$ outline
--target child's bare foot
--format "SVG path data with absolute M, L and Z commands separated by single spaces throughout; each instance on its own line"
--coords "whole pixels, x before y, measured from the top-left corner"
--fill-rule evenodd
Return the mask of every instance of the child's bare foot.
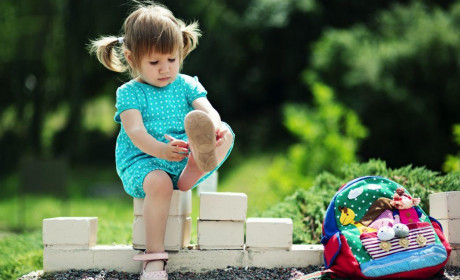
M 189 146 L 191 150 L 191 154 L 193 155 L 197 165 L 202 171 L 210 171 L 216 168 L 218 162 L 216 152 L 216 133 L 212 121 L 206 113 L 199 110 L 194 110 L 186 115 L 184 123 L 185 127 L 185 130 L 189 140 Z
M 193 155 L 192 153 L 188 158 L 187 164 L 182 172 L 178 181 L 177 185 L 180 190 L 185 191 L 189 190 L 206 172 L 202 171 L 197 165 Z

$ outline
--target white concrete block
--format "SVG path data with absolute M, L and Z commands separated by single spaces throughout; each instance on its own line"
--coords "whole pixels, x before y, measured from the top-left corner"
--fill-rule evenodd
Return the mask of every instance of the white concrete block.
M 90 249 L 93 253 L 94 257 L 94 263 L 93 268 L 100 269 L 113 270 L 126 272 L 133 273 L 140 273 L 142 266 L 142 262 L 133 260 L 134 256 L 140 253 L 140 251 L 136 250 L 131 246 L 121 245 L 110 246 L 104 245 L 98 245 L 100 246 L 95 246 Z
M 169 252 L 168 272 L 180 271 L 203 272 L 218 269 L 224 269 L 229 266 L 238 267 L 263 267 L 267 268 L 282 267 L 306 267 L 310 265 L 321 265 L 323 262 L 323 245 L 293 245 L 291 251 L 279 250 L 190 250 L 185 249 L 175 252 Z M 95 246 L 89 249 L 78 248 L 70 249 L 66 248 L 44 247 L 44 271 L 48 272 L 63 271 L 71 269 L 98 269 L 115 270 L 136 273 L 140 272 L 142 262 L 131 261 L 133 256 L 142 252 L 132 249 L 130 246 Z
M 186 246 L 189 245 L 191 237 L 191 217 L 183 216 L 168 216 L 167 224 L 166 228 L 164 244 L 167 251 L 177 251 Z M 136 249 L 145 249 L 146 240 L 145 237 L 145 228 L 144 221 L 143 217 L 137 216 L 134 221 L 133 226 L 133 247 Z
M 180 216 L 187 215 L 191 214 L 192 210 L 192 192 L 191 190 L 184 192 L 178 190 L 174 190 L 172 195 L 170 208 L 169 215 L 176 216 Z M 143 205 L 144 199 L 140 198 L 133 198 L 134 210 L 134 216 L 143 216 Z
M 323 245 L 293 245 L 291 251 L 281 250 L 248 250 L 248 255 L 247 266 L 252 267 L 274 268 L 275 267 L 305 267 L 309 265 L 321 265 L 324 263 L 323 256 Z
M 240 221 L 202 221 L 199 217 L 197 224 L 197 241 L 199 249 L 203 250 L 212 249 L 244 249 L 244 222 Z
M 444 235 L 449 243 L 460 243 L 460 219 L 440 219 L 438 220 L 442 226 Z
M 63 271 L 74 269 L 84 270 L 85 269 L 92 269 L 94 262 L 94 255 L 92 251 L 88 248 L 67 248 L 49 247 L 45 247 L 43 251 L 43 268 L 44 272 Z
M 98 221 L 97 217 L 59 217 L 57 218 L 43 219 L 43 242 L 45 246 L 64 246 L 88 248 L 95 245 L 97 241 L 97 229 Z
M 182 251 L 169 253 L 168 271 L 172 272 L 177 271 L 203 272 L 218 269 L 224 269 L 229 266 L 236 267 L 246 267 L 247 251 L 243 250 L 209 250 L 204 251 L 198 250 L 180 250 Z
M 459 267 L 460 265 L 460 244 L 450 244 L 452 248 L 451 254 L 448 263 L 448 265 L 453 266 Z
M 218 221 L 223 220 L 242 221 L 246 221 L 247 205 L 247 195 L 243 193 L 219 193 L 203 192 L 200 196 L 200 218 L 202 221 L 207 220 L 214 220 Z
M 246 244 L 247 248 L 275 248 L 288 250 L 291 248 L 292 244 L 293 224 L 291 218 L 248 218 L 246 224 Z
M 217 171 L 213 173 L 206 179 L 197 186 L 197 193 L 198 197 L 202 192 L 217 192 L 218 180 L 218 173 Z
M 450 192 L 445 192 L 437 193 L 429 195 L 430 207 L 430 216 L 436 219 L 460 219 L 460 191 L 452 191 Z

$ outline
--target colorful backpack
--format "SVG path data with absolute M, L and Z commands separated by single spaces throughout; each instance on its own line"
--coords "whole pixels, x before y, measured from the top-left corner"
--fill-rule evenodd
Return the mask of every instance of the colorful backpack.
M 322 238 L 321 242 L 324 246 L 324 258 L 326 270 L 329 277 L 375 279 L 408 278 L 416 279 L 427 278 L 442 272 L 450 254 L 451 249 L 443 234 L 441 225 L 434 219 L 428 216 L 418 205 L 421 199 L 412 198 L 408 192 L 400 185 L 386 178 L 373 176 L 368 176 L 353 180 L 341 187 L 332 200 L 327 210 L 323 224 Z

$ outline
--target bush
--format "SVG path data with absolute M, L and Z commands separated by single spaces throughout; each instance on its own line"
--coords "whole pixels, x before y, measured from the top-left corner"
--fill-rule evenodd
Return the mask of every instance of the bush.
M 443 170 L 447 172 L 456 171 L 460 171 L 460 150 L 455 157 L 455 155 L 447 155 L 446 159 L 443 166 Z M 456 124 L 453 128 L 454 139 L 457 144 L 460 145 L 460 124 Z
M 449 173 L 446 175 L 420 167 L 412 167 L 411 165 L 397 169 L 388 168 L 385 162 L 380 160 L 371 160 L 366 163 L 358 163 L 346 165 L 342 170 L 335 175 L 325 172 L 317 176 L 312 187 L 307 190 L 300 189 L 280 203 L 273 206 L 263 213 L 262 216 L 267 217 L 288 217 L 293 219 L 294 227 L 293 242 L 297 244 L 302 243 L 319 243 L 321 235 L 321 228 L 325 212 L 331 200 L 340 186 L 355 178 L 369 175 L 373 175 L 386 177 L 402 185 L 415 197 L 420 197 L 422 201 L 420 205 L 426 213 L 429 207 L 428 195 L 433 193 L 447 191 L 460 190 L 460 173 Z
M 320 83 L 312 83 L 312 91 L 315 107 L 311 108 L 304 105 L 292 104 L 286 106 L 284 112 L 285 117 L 284 122 L 288 130 L 299 139 L 299 142 L 289 147 L 287 154 L 282 154 L 275 159 L 269 171 L 269 180 L 274 189 L 279 190 L 279 194 L 285 196 L 300 187 L 311 185 L 316 175 L 323 171 L 336 172 L 345 164 L 355 162 L 357 150 L 360 142 L 366 137 L 367 131 L 355 113 L 335 100 L 334 93 L 330 87 Z
M 411 163 L 418 165 L 425 165 L 433 169 L 440 169 L 446 155 L 455 149 L 451 142 L 450 127 L 459 121 L 458 109 L 460 105 L 458 95 L 460 84 L 458 77 L 460 73 L 460 1 L 445 9 L 427 6 L 424 1 L 411 1 L 410 4 L 394 4 L 391 9 L 378 12 L 374 17 L 374 22 L 368 25 L 358 24 L 351 28 L 342 30 L 333 29 L 325 31 L 322 37 L 315 45 L 312 56 L 312 62 L 308 69 L 307 73 L 335 89 L 339 100 L 358 113 L 364 124 L 370 131 L 370 137 L 365 140 L 359 154 L 366 158 L 384 157 L 391 166 L 402 166 Z

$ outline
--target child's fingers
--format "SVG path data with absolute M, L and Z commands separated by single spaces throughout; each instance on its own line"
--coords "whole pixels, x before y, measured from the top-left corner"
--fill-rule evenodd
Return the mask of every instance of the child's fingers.
M 176 161 L 182 161 L 186 156 L 185 154 L 181 154 L 175 153 L 173 157 L 173 160 Z
M 183 148 L 178 146 L 177 145 L 174 149 L 175 152 L 179 154 L 188 154 L 189 152 L 190 151 L 186 148 Z
M 170 143 L 174 146 L 176 146 L 186 148 L 188 147 L 188 143 L 182 140 L 175 139 L 175 140 Z
M 176 140 L 176 139 L 169 135 L 165 134 L 164 136 L 166 140 L 172 141 Z
M 224 143 L 225 139 L 226 138 L 223 137 L 219 138 L 216 142 L 216 147 L 218 147 L 222 145 Z

